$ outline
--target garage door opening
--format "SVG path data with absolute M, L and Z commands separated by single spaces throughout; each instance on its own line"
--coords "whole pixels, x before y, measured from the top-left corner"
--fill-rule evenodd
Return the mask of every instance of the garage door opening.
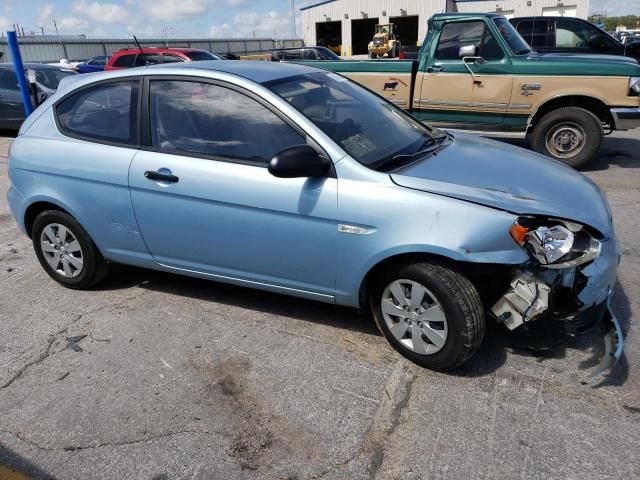
M 352 20 L 351 24 L 352 32 L 352 55 L 368 54 L 368 43 L 372 41 L 375 30 L 375 25 L 379 23 L 377 17 L 368 19 Z
M 416 46 L 418 39 L 418 35 L 419 17 L 417 16 L 412 16 L 390 17 L 388 22 L 396 24 L 402 45 L 408 45 Z
M 332 21 L 328 22 L 320 22 L 316 23 L 316 44 L 319 46 L 324 46 L 330 48 L 335 54 L 341 55 L 342 36 L 341 23 L 340 21 Z

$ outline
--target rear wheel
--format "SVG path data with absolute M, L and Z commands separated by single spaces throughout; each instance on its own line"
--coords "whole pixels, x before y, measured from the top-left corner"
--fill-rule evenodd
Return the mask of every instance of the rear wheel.
M 377 326 L 393 347 L 403 356 L 424 367 L 436 370 L 449 370 L 462 364 L 477 351 L 483 338 L 485 326 L 484 310 L 478 293 L 469 280 L 460 273 L 445 266 L 433 263 L 420 263 L 396 268 L 379 280 L 371 291 L 370 304 Z
M 55 210 L 48 210 L 39 214 L 34 221 L 32 231 L 32 240 L 38 260 L 49 276 L 66 287 L 74 289 L 87 289 L 100 282 L 109 272 L 109 263 L 105 260 L 88 234 L 74 218 L 63 212 Z
M 602 123 L 598 117 L 588 110 L 576 107 L 567 107 L 555 110 L 544 115 L 535 127 L 530 138 L 532 148 L 536 151 L 566 164 L 574 168 L 579 168 L 583 167 L 596 157 L 602 145 L 604 134 Z

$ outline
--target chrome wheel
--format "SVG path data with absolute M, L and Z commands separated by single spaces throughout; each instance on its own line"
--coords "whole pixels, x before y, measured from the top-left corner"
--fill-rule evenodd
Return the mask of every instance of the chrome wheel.
M 574 123 L 564 122 L 550 129 L 546 136 L 546 146 L 548 151 L 554 156 L 558 158 L 567 158 L 575 156 L 581 152 L 585 146 L 585 132 L 582 127 Z
M 52 269 L 58 274 L 64 277 L 71 278 L 77 277 L 82 271 L 83 267 L 83 253 L 80 245 L 77 239 L 71 231 L 66 227 L 58 223 L 52 223 L 46 225 L 42 231 L 40 239 L 40 248 L 44 258 Z
M 446 343 L 448 332 L 448 324 L 444 310 L 435 297 L 427 288 L 415 281 L 404 279 L 392 281 L 384 290 L 382 294 L 381 305 L 382 314 L 386 325 L 392 334 L 403 346 L 420 355 L 431 355 L 440 351 Z

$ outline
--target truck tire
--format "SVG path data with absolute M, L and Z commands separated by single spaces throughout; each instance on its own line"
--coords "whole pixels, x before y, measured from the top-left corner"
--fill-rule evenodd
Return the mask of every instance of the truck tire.
M 433 262 L 402 265 L 390 269 L 376 281 L 370 291 L 370 307 L 378 327 L 388 341 L 401 355 L 426 368 L 443 371 L 453 369 L 468 360 L 478 349 L 484 336 L 485 326 L 484 309 L 476 288 L 462 273 L 445 265 Z
M 378 58 L 377 57 L 377 55 L 373 52 L 370 51 L 369 54 L 369 58 L 374 59 Z
M 548 156 L 577 169 L 584 167 L 599 153 L 604 137 L 602 123 L 598 117 L 590 111 L 580 107 L 567 107 L 554 110 L 544 115 L 535 126 L 530 136 L 530 143 L 533 150 L 544 155 Z

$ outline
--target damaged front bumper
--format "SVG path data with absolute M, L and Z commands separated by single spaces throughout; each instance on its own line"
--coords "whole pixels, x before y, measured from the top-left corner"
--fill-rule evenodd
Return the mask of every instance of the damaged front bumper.
M 601 241 L 601 252 L 596 259 L 584 265 L 563 269 L 550 269 L 539 266 L 520 266 L 515 272 L 510 283 L 510 287 L 496 302 L 491 309 L 497 320 L 512 330 L 528 322 L 543 318 L 564 321 L 568 334 L 574 336 L 586 332 L 599 323 L 605 327 L 605 356 L 592 375 L 600 373 L 613 367 L 622 354 L 623 346 L 623 338 L 619 322 L 610 309 L 610 300 L 616 280 L 617 270 L 620 259 L 619 247 L 615 236 Z

